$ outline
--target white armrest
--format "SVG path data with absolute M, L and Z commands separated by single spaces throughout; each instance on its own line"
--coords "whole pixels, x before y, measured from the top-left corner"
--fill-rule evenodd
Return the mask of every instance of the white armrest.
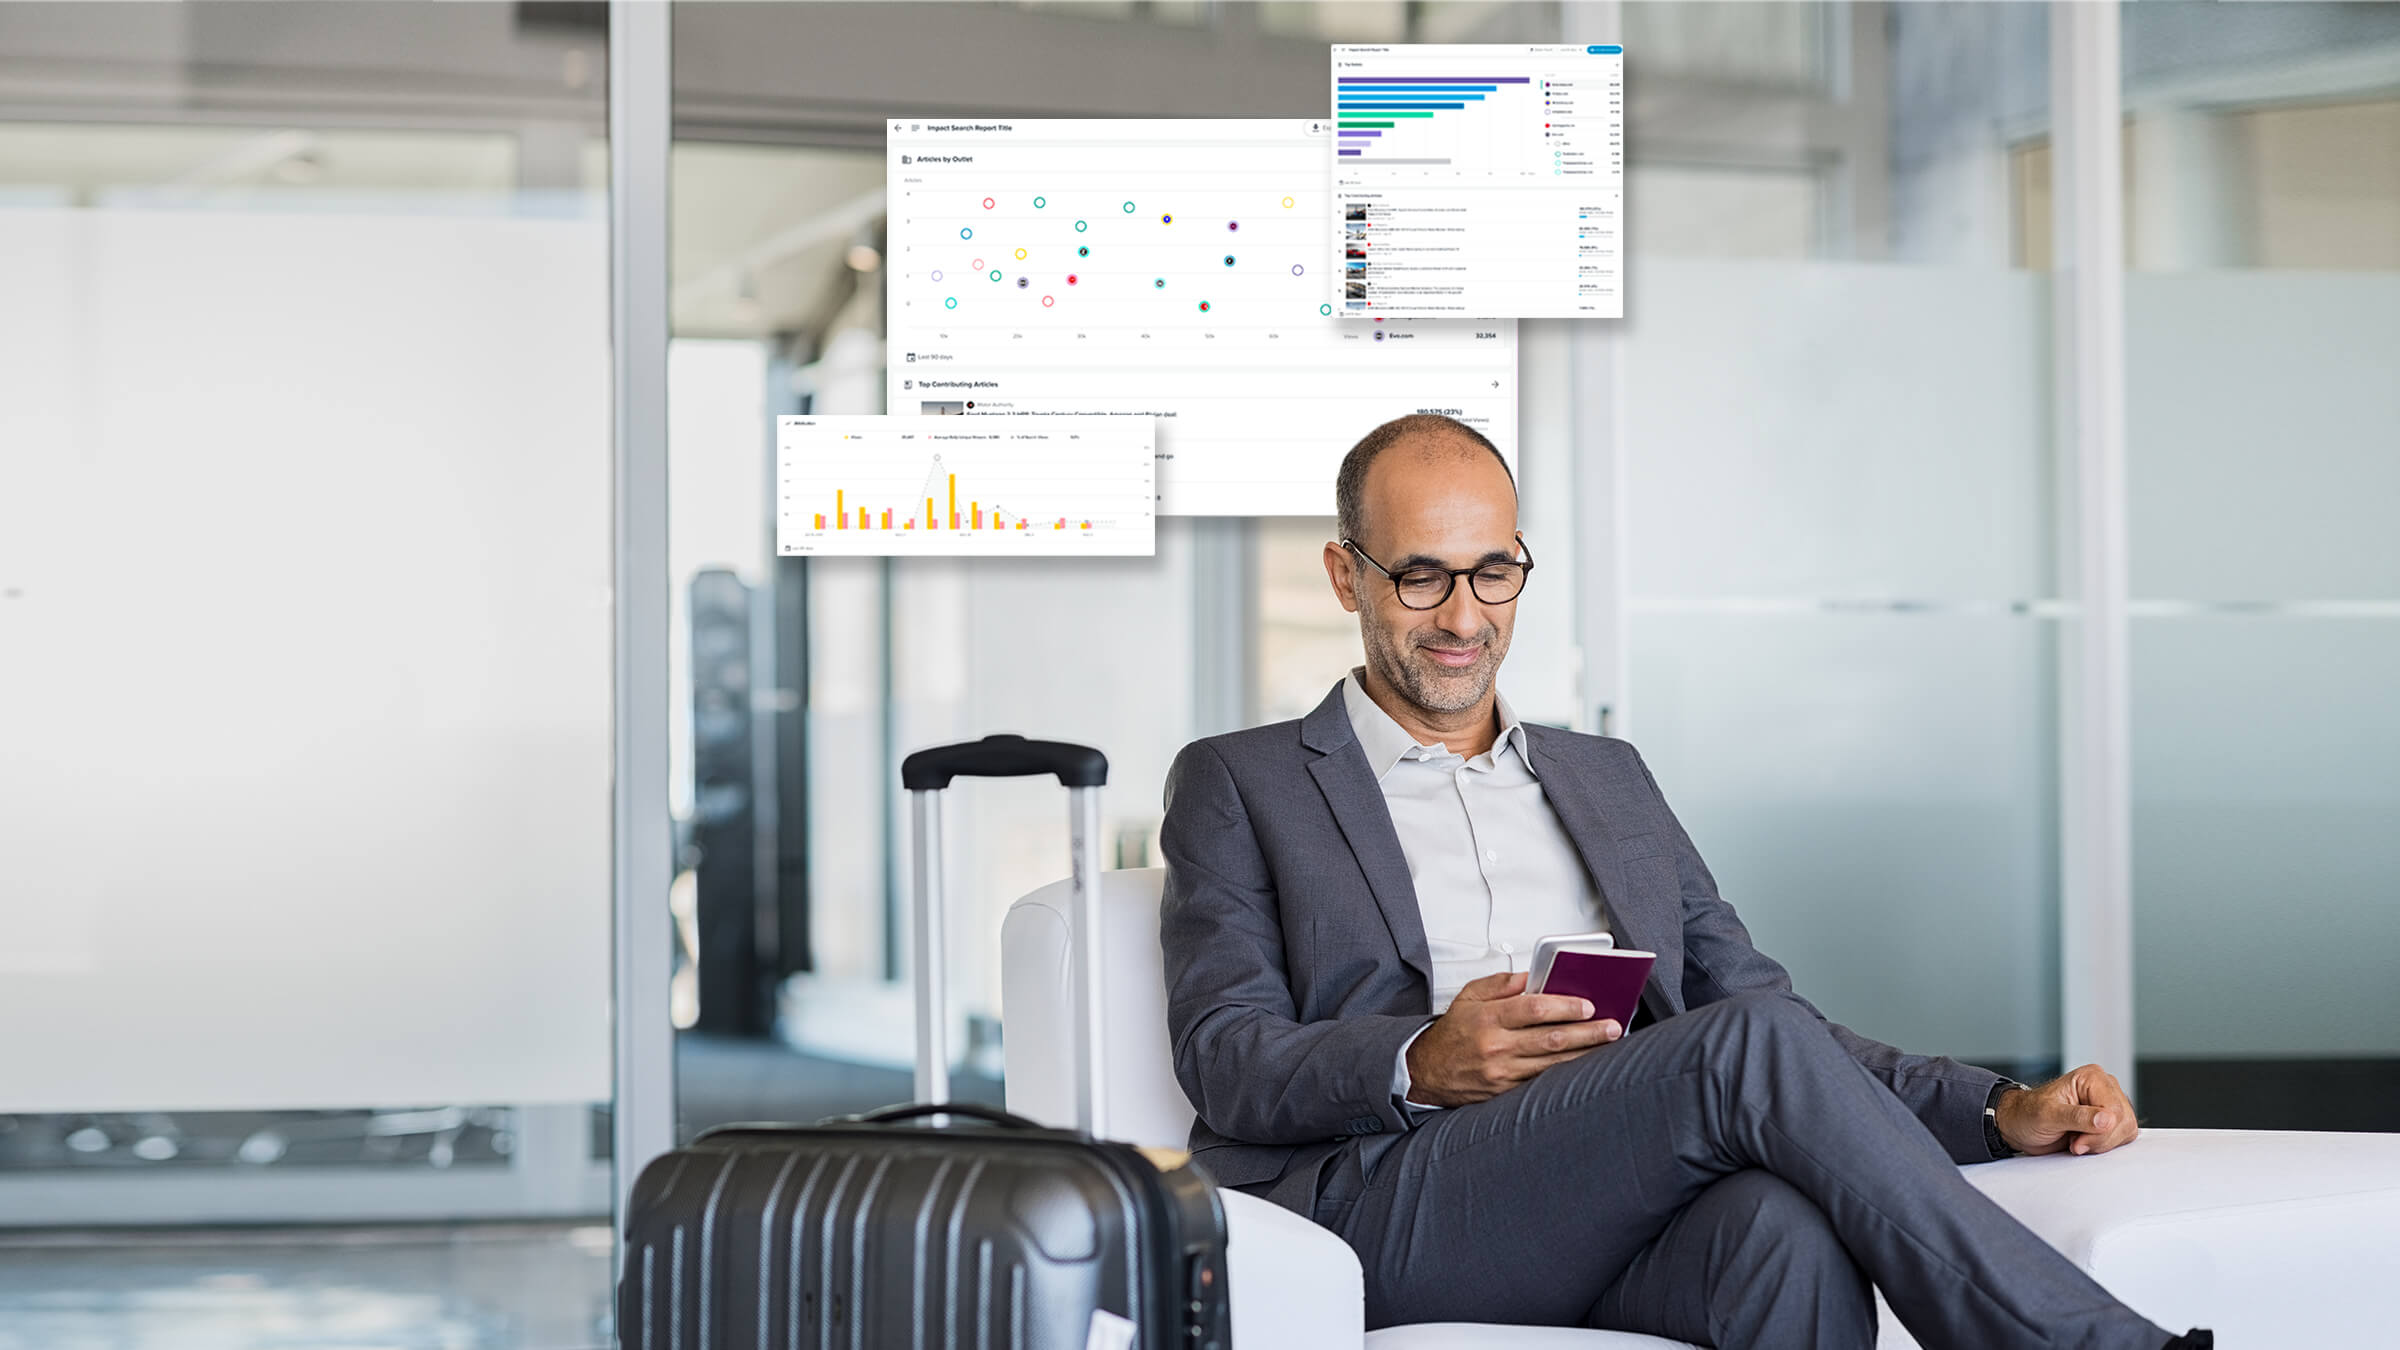
M 2207 1325 L 2228 1345 L 2319 1346 L 2370 1344 L 2390 1333 L 2393 1253 L 2400 1252 L 2400 1134 L 2177 1130 L 2146 1130 L 2131 1145 L 2097 1158 L 2049 1155 L 1964 1168 L 1965 1177 L 2084 1269 L 2119 1299 L 2172 1332 Z M 1886 1312 L 1881 1347 L 1914 1346 Z
M 1227 1253 L 1233 1344 L 1239 1350 L 1356 1350 L 1363 1345 L 1363 1275 L 1356 1254 L 1339 1236 L 1273 1203 L 1226 1189 L 1220 1193 L 1227 1221 Z

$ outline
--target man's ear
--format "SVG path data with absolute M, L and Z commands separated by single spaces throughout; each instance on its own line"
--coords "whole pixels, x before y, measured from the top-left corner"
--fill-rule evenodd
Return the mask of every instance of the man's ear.
M 1349 552 L 1338 543 L 1329 542 L 1324 546 L 1323 562 L 1333 590 L 1345 611 L 1356 613 L 1359 607 L 1355 584 L 1355 575 Z

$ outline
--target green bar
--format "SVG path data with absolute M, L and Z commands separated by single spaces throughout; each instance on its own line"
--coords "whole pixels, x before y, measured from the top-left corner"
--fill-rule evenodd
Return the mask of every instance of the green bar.
M 1340 129 L 1390 129 L 1395 125 L 1388 121 L 1344 121 L 1339 123 Z

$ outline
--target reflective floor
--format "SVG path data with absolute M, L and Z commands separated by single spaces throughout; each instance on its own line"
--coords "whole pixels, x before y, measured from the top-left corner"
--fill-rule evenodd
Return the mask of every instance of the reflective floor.
M 172 1233 L 0 1234 L 0 1350 L 596 1350 L 611 1346 L 609 1231 L 603 1226 L 477 1225 L 348 1229 L 176 1231 Z

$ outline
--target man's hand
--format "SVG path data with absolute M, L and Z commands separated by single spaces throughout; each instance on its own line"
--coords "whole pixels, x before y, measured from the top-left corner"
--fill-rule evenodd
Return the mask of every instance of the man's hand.
M 2045 1154 L 2067 1151 L 2078 1155 L 2103 1153 L 2132 1140 L 2139 1132 L 2131 1101 L 2116 1078 L 2098 1066 L 2088 1064 L 2040 1086 L 2004 1093 L 1995 1106 L 1995 1124 L 2004 1141 L 2023 1154 Z
M 1483 977 L 1464 985 L 1446 1012 L 1411 1043 L 1406 1058 L 1411 1085 L 1409 1101 L 1452 1108 L 1485 1100 L 1623 1035 L 1616 1020 L 1591 1021 L 1593 1006 L 1581 997 L 1523 994 L 1528 974 L 1516 971 Z

